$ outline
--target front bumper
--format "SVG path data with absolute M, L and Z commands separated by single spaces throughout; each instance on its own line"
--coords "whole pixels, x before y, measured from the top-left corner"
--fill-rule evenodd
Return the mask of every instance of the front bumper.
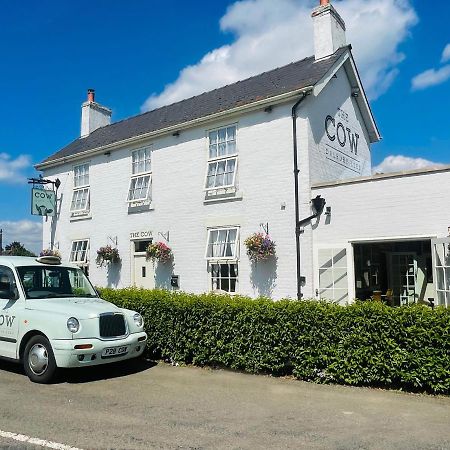
M 113 340 L 102 340 L 95 338 L 64 340 L 50 340 L 56 361 L 57 366 L 63 368 L 90 366 L 105 364 L 129 359 L 137 357 L 141 355 L 146 347 L 147 337 L 146 332 L 140 332 L 131 334 L 125 338 Z M 106 357 L 102 357 L 102 353 L 105 348 L 118 347 L 123 347 L 128 346 L 128 353 L 119 355 Z M 85 345 L 90 343 L 93 348 L 85 349 L 75 349 L 74 347 L 78 345 Z

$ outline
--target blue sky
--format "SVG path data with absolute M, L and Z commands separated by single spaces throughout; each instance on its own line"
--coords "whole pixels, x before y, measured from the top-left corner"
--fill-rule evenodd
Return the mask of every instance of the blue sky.
M 87 88 L 96 88 L 96 100 L 112 109 L 115 120 L 246 77 L 312 54 L 311 8 L 319 1 L 297 0 L 267 0 L 172 2 L 85 0 L 70 2 L 43 0 L 39 2 L 17 2 L 2 0 L 1 4 L 0 27 L 2 106 L 0 110 L 0 226 L 6 230 L 5 242 L 18 238 L 35 250 L 39 250 L 39 220 L 29 214 L 29 189 L 25 177 L 37 175 L 32 166 L 80 135 L 80 104 L 85 100 Z M 398 0 L 335 0 L 334 4 L 347 23 L 347 38 L 352 45 L 366 87 L 372 99 L 371 104 L 384 140 L 373 146 L 373 163 L 383 171 L 419 167 L 431 163 L 450 163 L 450 45 L 450 29 L 447 23 L 450 16 L 450 5 L 446 1 L 431 9 L 429 2 Z

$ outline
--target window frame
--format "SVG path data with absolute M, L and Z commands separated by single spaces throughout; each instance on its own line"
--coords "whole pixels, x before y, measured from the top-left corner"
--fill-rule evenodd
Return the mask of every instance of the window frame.
M 226 227 L 212 227 L 208 229 L 205 253 L 205 259 L 210 263 L 214 263 L 215 261 L 219 261 L 223 262 L 228 261 L 239 261 L 239 252 L 240 230 L 240 226 L 228 226 Z M 229 230 L 236 230 L 236 239 L 235 237 L 233 256 L 208 256 L 208 253 L 210 245 L 211 234 L 215 231 L 219 232 L 226 230 L 227 232 L 227 239 Z M 230 242 L 225 240 L 225 246 Z
M 147 202 L 151 203 L 152 199 L 151 191 L 152 183 L 152 153 L 153 151 L 151 146 L 146 146 L 131 150 L 131 173 L 127 193 L 126 201 L 129 205 L 146 203 Z M 130 199 L 130 194 L 132 185 L 134 180 L 136 184 L 138 179 L 148 177 L 148 185 L 146 191 L 145 197 L 137 199 Z M 143 160 L 144 164 L 144 171 L 138 171 L 137 168 L 139 161 L 133 162 L 133 154 L 138 154 L 142 151 L 149 151 L 149 156 Z M 149 160 L 149 170 L 145 170 L 145 161 Z M 134 193 L 136 191 L 136 187 L 133 190 Z
M 70 207 L 70 212 L 74 215 L 81 214 L 85 214 L 89 213 L 90 209 L 90 165 L 89 161 L 84 163 L 73 166 L 73 188 Z M 85 208 L 74 208 L 74 200 L 76 195 L 82 192 L 86 192 Z M 86 172 L 82 175 L 77 175 L 76 173 L 78 168 L 83 167 L 83 166 L 87 168 Z M 76 179 L 85 179 L 87 175 L 87 183 L 78 184 Z
M 228 189 L 236 187 L 236 176 L 238 168 L 238 147 L 237 143 L 238 127 L 238 123 L 234 123 L 226 125 L 207 130 L 206 134 L 207 148 L 207 158 L 206 171 L 204 179 L 204 191 L 209 192 L 224 189 Z M 235 149 L 233 153 L 228 153 L 224 155 L 217 155 L 211 158 L 210 151 L 211 142 L 210 139 L 210 134 L 214 132 L 220 133 L 218 131 L 225 129 L 227 133 L 228 128 L 231 128 L 234 127 L 234 141 Z M 232 182 L 229 184 L 218 186 L 214 186 L 208 187 L 209 169 L 211 164 L 216 164 L 214 179 L 214 181 L 216 180 L 218 167 L 220 162 L 225 161 L 225 169 L 229 160 L 234 160 L 234 164 L 235 164 L 233 173 Z M 225 139 L 225 143 L 228 143 L 227 139 Z M 223 175 L 225 175 L 225 171 Z
M 226 293 L 230 295 L 235 295 L 239 293 L 239 263 L 236 259 L 235 261 L 215 261 L 210 263 L 209 266 L 210 271 L 209 278 L 209 284 L 211 292 L 221 292 Z M 232 291 L 231 289 L 227 290 L 222 289 L 218 288 L 214 288 L 214 282 L 220 285 L 222 280 L 228 280 L 229 289 L 231 286 L 231 282 L 233 279 L 235 283 L 234 287 L 236 288 Z M 226 265 L 228 266 L 228 277 L 221 277 L 221 266 Z M 231 276 L 231 266 L 236 266 L 235 269 L 236 276 Z M 218 276 L 214 276 L 214 270 L 213 266 L 218 266 Z
M 330 301 L 341 303 L 345 297 L 347 302 L 349 298 L 349 287 L 348 252 L 346 247 L 333 246 L 331 247 L 322 247 L 318 249 L 317 258 L 318 287 L 317 294 L 318 298 L 324 298 Z M 327 286 L 325 286 L 321 283 L 324 282 L 322 277 L 327 271 L 332 283 Z M 328 259 L 325 263 L 321 263 L 324 254 L 328 252 Z M 332 292 L 332 298 L 322 294 L 326 292 Z M 337 286 L 344 279 L 345 283 L 343 287 Z M 342 254 L 343 254 L 340 258 L 336 258 Z
M 72 240 L 71 243 L 71 248 L 69 256 L 69 262 L 78 265 L 85 265 L 89 264 L 90 239 L 86 238 L 88 239 L 80 239 Z M 75 254 L 82 253 L 84 250 L 85 257 L 83 260 L 75 260 L 71 258 Z M 78 250 L 74 250 L 74 245 L 78 243 L 84 243 L 82 242 L 86 242 L 86 246 L 85 250 L 82 249 Z

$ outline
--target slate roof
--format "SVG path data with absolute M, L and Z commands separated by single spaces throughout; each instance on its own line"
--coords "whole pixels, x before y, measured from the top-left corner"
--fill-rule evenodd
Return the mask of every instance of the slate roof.
M 134 137 L 201 118 L 283 94 L 310 86 L 314 86 L 321 79 L 349 47 L 344 47 L 336 51 L 334 55 L 324 60 L 316 62 L 313 56 L 287 65 L 211 91 L 108 125 L 95 130 L 86 137 L 77 139 L 50 156 L 39 164 L 42 164 L 115 143 Z

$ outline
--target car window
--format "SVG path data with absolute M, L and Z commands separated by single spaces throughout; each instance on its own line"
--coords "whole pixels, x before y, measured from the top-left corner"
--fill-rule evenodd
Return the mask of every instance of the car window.
M 14 275 L 11 269 L 5 266 L 0 266 L 0 299 L 10 299 L 11 292 L 11 288 L 14 283 Z
M 84 274 L 81 269 L 58 266 L 37 266 L 18 267 L 17 270 L 27 298 L 32 299 L 41 299 L 59 297 L 97 297 L 96 292 Z

